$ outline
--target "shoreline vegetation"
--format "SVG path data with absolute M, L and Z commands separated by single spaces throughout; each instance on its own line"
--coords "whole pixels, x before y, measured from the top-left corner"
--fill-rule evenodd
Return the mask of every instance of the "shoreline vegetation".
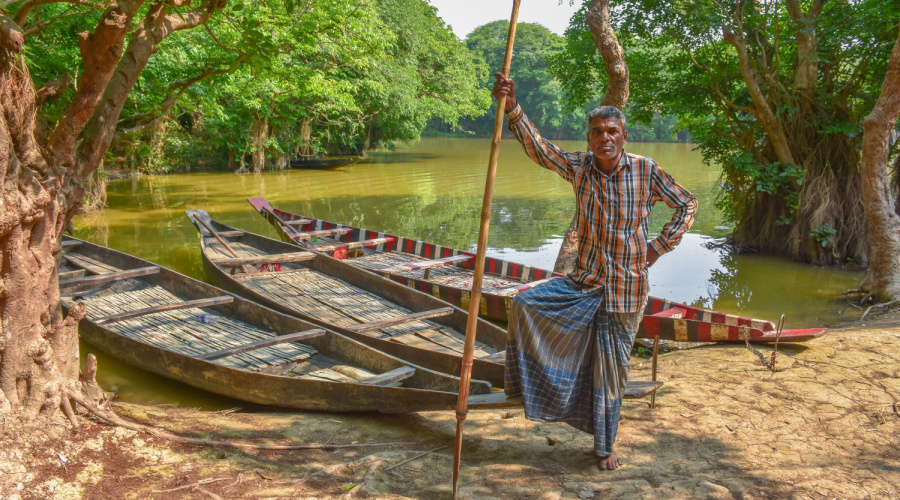
M 660 354 L 659 377 L 665 382 L 652 411 L 644 401 L 625 401 L 617 450 L 627 465 L 613 472 L 598 472 L 589 453 L 591 437 L 564 425 L 525 421 L 521 410 L 484 410 L 469 412 L 460 482 L 461 498 L 844 498 L 895 497 L 900 495 L 900 471 L 893 466 L 900 458 L 893 438 L 900 430 L 900 313 L 896 309 L 831 331 L 825 337 L 797 346 L 780 345 L 776 374 L 771 373 L 743 346 L 712 345 Z M 138 498 L 184 496 L 223 498 L 434 498 L 448 495 L 455 419 L 451 411 L 405 414 L 245 413 L 238 409 L 210 412 L 182 408 L 114 403 L 114 409 L 121 417 L 188 437 L 262 445 L 326 445 L 318 449 L 291 451 L 243 450 L 188 445 L 90 421 L 75 432 L 61 416 L 50 425 L 21 421 L 18 415 L 7 416 L 0 432 L 0 489 L 9 498 Z M 631 378 L 649 378 L 649 360 L 634 358 Z

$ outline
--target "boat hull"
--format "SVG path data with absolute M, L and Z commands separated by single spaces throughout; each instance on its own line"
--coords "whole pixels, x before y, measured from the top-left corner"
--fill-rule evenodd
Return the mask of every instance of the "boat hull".
M 211 260 L 209 247 L 201 236 L 202 257 L 207 276 L 216 284 L 266 306 L 317 325 L 321 325 L 364 344 L 389 354 L 435 371 L 451 374 L 460 374 L 462 368 L 461 349 L 458 354 L 432 350 L 366 335 L 321 319 L 315 311 L 298 309 L 237 279 Z M 468 316 L 466 312 L 434 297 L 409 288 L 326 255 L 317 255 L 308 263 L 309 269 L 348 283 L 364 291 L 415 313 L 445 308 L 453 309 L 449 315 L 430 320 L 459 332 L 465 332 Z M 488 382 L 497 388 L 504 385 L 504 365 L 502 359 L 489 361 L 475 358 L 472 371 L 472 378 Z M 492 347 L 498 351 L 506 350 L 507 330 L 479 318 L 476 329 L 476 340 Z M 284 254 L 298 251 L 293 245 L 244 231 L 242 242 L 263 253 L 274 254 Z M 233 227 L 210 220 L 215 230 L 236 231 Z M 192 220 L 196 217 L 203 217 L 196 211 L 187 211 Z
M 319 337 L 303 341 L 334 360 L 377 373 L 408 367 L 415 368 L 415 374 L 404 382 L 405 387 L 396 387 L 312 380 L 233 368 L 187 355 L 115 332 L 92 317 L 80 321 L 79 330 L 85 341 L 120 360 L 153 373 L 214 393 L 252 403 L 293 409 L 356 412 L 380 411 L 389 413 L 449 409 L 456 406 L 459 379 L 402 360 L 329 330 Z M 231 302 L 203 308 L 223 317 L 235 318 L 257 329 L 281 335 L 311 330 L 319 326 L 232 295 Z M 139 279 L 187 300 L 194 300 L 228 296 L 225 291 L 159 266 L 159 272 Z M 78 240 L 66 238 L 77 245 L 77 253 L 118 269 L 133 269 L 151 267 L 151 263 L 126 254 Z M 491 394 L 491 384 L 476 379 L 469 389 L 475 394 Z

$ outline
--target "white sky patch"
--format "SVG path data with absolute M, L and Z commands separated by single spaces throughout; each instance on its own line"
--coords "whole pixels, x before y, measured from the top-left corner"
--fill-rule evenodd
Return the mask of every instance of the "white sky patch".
M 477 27 L 498 20 L 509 20 L 512 9 L 513 0 L 430 0 L 431 4 L 437 8 L 439 16 L 451 27 L 458 38 L 463 39 Z M 562 5 L 556 0 L 522 0 L 520 7 L 518 21 L 541 24 L 557 34 L 563 35 L 571 17 L 578 9 L 582 2 L 578 0 L 570 6 L 570 0 L 563 0 Z

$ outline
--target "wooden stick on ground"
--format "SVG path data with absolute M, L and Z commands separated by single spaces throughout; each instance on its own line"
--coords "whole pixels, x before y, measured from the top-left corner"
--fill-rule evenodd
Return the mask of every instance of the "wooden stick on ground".
M 457 407 L 457 424 L 454 451 L 452 486 L 452 498 L 456 499 L 462 447 L 463 427 L 468 409 L 469 386 L 473 364 L 475 339 L 480 308 L 481 291 L 489 229 L 494 183 L 497 167 L 505 110 L 506 96 L 501 96 L 498 100 L 490 155 L 481 215 L 481 219 L 475 264 L 475 271 L 471 291 L 470 302 L 460 379 L 460 386 Z M 513 4 L 503 67 L 502 71 L 505 76 L 509 75 L 520 0 L 513 0 Z

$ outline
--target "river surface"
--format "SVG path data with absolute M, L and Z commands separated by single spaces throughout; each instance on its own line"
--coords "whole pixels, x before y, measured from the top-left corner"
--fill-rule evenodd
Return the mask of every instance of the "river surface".
M 188 209 L 206 209 L 213 218 L 240 228 L 274 237 L 274 230 L 247 204 L 246 197 L 265 196 L 273 206 L 301 214 L 474 251 L 490 146 L 488 139 L 424 139 L 418 143 L 372 154 L 365 162 L 335 170 L 290 170 L 241 175 L 203 172 L 162 176 L 147 176 L 109 182 L 107 209 L 75 219 L 75 236 L 118 249 L 205 281 L 197 233 L 183 213 Z M 700 207 L 695 223 L 676 250 L 663 256 L 650 271 L 651 295 L 723 312 L 774 320 L 785 314 L 788 329 L 840 323 L 845 304 L 837 299 L 842 291 L 857 288 L 864 275 L 857 271 L 814 267 L 771 256 L 730 254 L 714 245 L 729 232 L 714 204 L 720 192 L 718 166 L 702 164 L 700 154 L 686 144 L 628 143 L 626 151 L 652 157 L 680 183 L 700 198 Z M 560 177 L 531 163 L 514 140 L 503 140 L 493 200 L 488 255 L 551 269 L 574 210 L 574 196 L 570 185 Z M 128 367 L 105 356 L 101 358 L 102 385 L 122 393 L 125 400 L 218 408 L 239 405 Z M 660 202 L 651 213 L 651 238 L 656 236 L 674 211 Z M 559 146 L 571 151 L 585 149 L 582 141 L 556 141 Z

